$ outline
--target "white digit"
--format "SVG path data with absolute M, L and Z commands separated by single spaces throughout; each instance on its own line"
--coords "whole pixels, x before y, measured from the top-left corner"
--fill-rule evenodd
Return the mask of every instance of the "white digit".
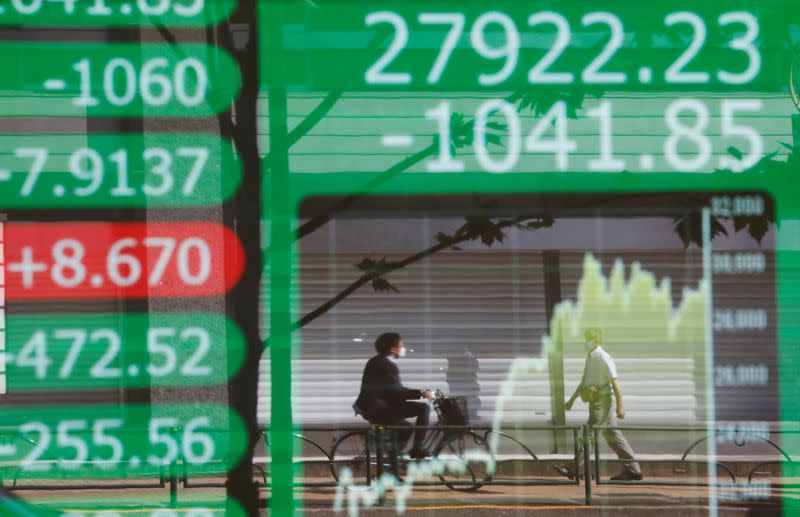
M 709 119 L 709 111 L 704 103 L 694 99 L 680 99 L 670 104 L 665 113 L 666 121 L 671 133 L 665 142 L 665 157 L 670 165 L 676 170 L 683 172 L 697 171 L 706 165 L 711 155 L 712 149 L 710 140 L 703 134 L 708 125 Z M 695 157 L 687 159 L 681 157 L 678 150 L 678 143 L 685 138 L 696 144 L 698 151 Z M 693 125 L 689 126 L 684 124 L 679 117 L 683 111 L 691 112 L 696 119 Z
M 209 156 L 209 149 L 205 147 L 180 147 L 176 149 L 176 155 L 182 157 L 195 158 L 181 191 L 183 195 L 188 196 L 193 194 L 198 180 L 207 163 Z
M 465 16 L 461 13 L 421 13 L 418 18 L 420 24 L 429 25 L 449 25 L 450 28 L 443 42 L 434 64 L 427 77 L 428 84 L 437 84 L 463 32 L 465 21 Z
M 149 328 L 147 334 L 147 348 L 148 352 L 151 356 L 160 355 L 163 357 L 163 364 L 158 366 L 152 358 L 147 368 L 148 373 L 155 377 L 161 377 L 169 375 L 174 372 L 176 365 L 176 353 L 173 347 L 167 341 L 161 342 L 160 339 L 171 339 L 175 337 L 176 333 L 176 329 L 167 327 L 162 328 Z
M 98 456 L 93 457 L 93 461 L 95 465 L 102 469 L 112 468 L 122 459 L 124 451 L 123 445 L 119 438 L 107 433 L 108 430 L 123 428 L 123 422 L 118 419 L 98 419 L 93 426 L 93 443 L 98 446 L 105 446 L 111 448 L 111 455 L 108 459 L 103 459 Z
M 23 0 L 12 0 L 12 5 L 15 10 L 21 14 L 34 14 L 41 9 L 43 0 L 31 0 L 30 4 L 26 4 Z
M 94 0 L 94 4 L 87 9 L 86 13 L 91 16 L 106 16 L 112 14 L 112 10 L 105 4 L 105 0 Z
M 193 58 L 187 58 L 182 60 L 176 65 L 174 73 L 175 89 L 175 95 L 178 102 L 183 105 L 189 107 L 197 106 L 205 100 L 208 87 L 208 74 L 205 65 L 197 59 Z M 188 74 L 190 70 L 194 72 L 194 92 L 190 94 L 189 87 Z
M 172 156 L 166 149 L 160 148 L 149 148 L 145 150 L 143 155 L 146 162 L 155 160 L 155 163 L 151 165 L 148 164 L 147 171 L 155 175 L 160 178 L 160 182 L 154 186 L 145 182 L 142 188 L 143 192 L 149 196 L 160 196 L 166 194 L 172 189 L 174 182 L 173 176 L 171 168 L 172 164 Z
M 608 25 L 612 35 L 600 54 L 587 67 L 582 74 L 583 81 L 588 84 L 624 84 L 627 80 L 627 74 L 620 72 L 600 72 L 599 70 L 611 60 L 614 55 L 621 47 L 624 42 L 624 31 L 623 26 L 619 18 L 615 15 L 609 12 L 594 12 L 586 14 L 582 19 L 582 25 L 587 26 L 600 23 Z
M 71 344 L 60 369 L 58 373 L 59 378 L 64 379 L 69 377 L 86 341 L 87 333 L 84 329 L 55 329 L 53 332 L 53 337 L 58 340 L 71 340 Z
M 71 460 L 61 460 L 61 467 L 67 470 L 73 470 L 81 467 L 83 463 L 87 460 L 89 451 L 86 442 L 79 437 L 73 437 L 68 434 L 72 431 L 80 432 L 87 430 L 87 424 L 85 420 L 64 420 L 58 423 L 56 441 L 58 447 L 63 448 L 71 448 L 75 450 L 75 458 Z
M 113 244 L 109 250 L 106 261 L 106 268 L 107 274 L 114 284 L 120 286 L 124 287 L 132 285 L 138 281 L 141 276 L 142 270 L 141 265 L 138 259 L 135 255 L 122 253 L 124 248 L 128 248 L 135 247 L 137 243 L 135 239 L 131 238 L 123 238 Z M 120 271 L 120 265 L 126 266 L 128 270 L 128 275 L 123 275 Z
M 514 168 L 519 160 L 521 141 L 520 119 L 513 105 L 503 100 L 490 100 L 481 104 L 476 113 L 474 129 L 474 145 L 477 159 L 480 165 L 487 171 L 497 173 L 506 172 Z M 489 118 L 495 111 L 500 111 L 506 119 L 508 133 L 507 138 L 506 155 L 502 160 L 496 161 L 492 159 L 488 151 L 487 130 L 489 126 Z
M 531 26 L 543 24 L 551 24 L 555 26 L 557 30 L 555 40 L 549 50 L 537 64 L 529 71 L 528 78 L 529 83 L 534 84 L 569 84 L 573 82 L 575 76 L 570 72 L 559 72 L 557 73 L 545 71 L 564 51 L 568 47 L 571 37 L 571 31 L 567 20 L 562 15 L 555 12 L 547 11 L 531 15 L 527 23 Z
M 694 13 L 686 11 L 681 11 L 669 14 L 665 19 L 665 24 L 668 26 L 684 23 L 690 25 L 693 31 L 692 41 L 686 51 L 665 71 L 665 80 L 669 83 L 694 83 L 703 84 L 709 82 L 711 76 L 706 72 L 686 72 L 682 70 L 689 62 L 695 58 L 702 48 L 706 40 L 707 32 L 703 19 Z
M 52 257 L 55 261 L 51 269 L 51 277 L 54 283 L 61 287 L 70 288 L 77 286 L 86 278 L 86 269 L 82 262 L 85 252 L 83 245 L 79 241 L 72 239 L 61 239 L 55 243 L 51 251 Z M 64 273 L 70 269 L 73 273 L 71 277 L 67 277 Z M 70 254 L 65 253 L 69 250 Z
M 165 451 L 163 456 L 152 454 L 148 456 L 148 463 L 155 466 L 169 465 L 177 459 L 179 452 L 179 448 L 175 439 L 171 433 L 172 429 L 177 427 L 178 421 L 176 418 L 166 417 L 154 418 L 150 421 L 148 434 L 150 443 L 154 448 L 159 445 L 165 445 Z M 160 431 L 166 426 L 166 433 Z
M 32 158 L 33 162 L 29 169 L 25 180 L 20 191 L 21 196 L 26 197 L 30 195 L 40 175 L 43 170 L 49 154 L 47 148 L 17 148 L 14 152 L 15 156 L 19 158 Z
M 121 341 L 119 335 L 114 331 L 110 329 L 97 329 L 90 334 L 89 338 L 91 342 L 96 343 L 104 339 L 108 343 L 108 347 L 103 355 L 90 370 L 90 376 L 94 378 L 121 378 L 123 373 L 121 368 L 110 368 L 108 366 L 116 361 L 121 349 Z
M 210 338 L 208 333 L 205 329 L 197 327 L 189 327 L 181 331 L 179 338 L 184 342 L 194 338 L 197 340 L 197 347 L 193 354 L 188 358 L 180 369 L 181 374 L 187 376 L 207 376 L 212 374 L 211 367 L 207 365 L 199 366 L 199 363 L 205 358 L 209 351 L 211 346 Z
M 506 59 L 501 69 L 495 73 L 489 74 L 479 74 L 478 79 L 480 84 L 486 86 L 495 85 L 503 82 L 513 73 L 517 65 L 520 47 L 520 35 L 512 19 L 505 14 L 495 11 L 491 11 L 482 15 L 477 19 L 470 32 L 470 39 L 472 47 L 483 57 L 491 60 Z M 503 30 L 505 43 L 498 47 L 490 46 L 486 40 L 486 27 L 491 24 L 496 24 L 501 26 Z
M 387 73 L 384 70 L 397 56 L 405 47 L 408 43 L 409 33 L 407 25 L 404 19 L 396 13 L 389 11 L 381 11 L 370 13 L 366 16 L 365 21 L 366 26 L 370 26 L 381 23 L 388 23 L 392 25 L 394 29 L 394 38 L 386 52 L 366 71 L 365 80 L 368 84 L 409 84 L 412 79 L 410 73 Z
M 746 26 L 746 33 L 742 36 L 731 41 L 729 45 L 730 48 L 743 51 L 748 56 L 748 67 L 742 73 L 732 73 L 722 70 L 718 71 L 718 77 L 721 82 L 731 84 L 744 84 L 752 80 L 759 74 L 761 67 L 761 56 L 759 50 L 754 44 L 759 35 L 759 26 L 758 21 L 751 13 L 743 11 L 736 11 L 723 14 L 719 18 L 719 23 L 721 27 L 734 23 L 740 23 Z
M 209 417 L 195 417 L 187 423 L 182 436 L 183 456 L 187 463 L 192 464 L 203 464 L 211 460 L 214 455 L 214 443 L 210 436 L 206 433 L 197 431 L 197 426 L 210 426 Z M 196 454 L 194 449 L 196 445 L 200 447 L 200 452 Z
M 155 0 L 158 2 L 153 6 L 151 6 L 148 0 L 138 0 L 138 5 L 140 10 L 144 15 L 151 16 L 159 16 L 164 14 L 167 12 L 170 3 L 169 0 Z
M 109 102 L 116 106 L 124 106 L 132 102 L 136 94 L 136 73 L 132 64 L 127 60 L 123 58 L 113 58 L 107 64 L 104 70 L 103 84 L 105 95 Z M 118 68 L 123 72 L 123 93 L 119 96 L 116 91 L 115 74 Z
M 176 14 L 180 16 L 186 17 L 190 17 L 195 16 L 199 14 L 203 11 L 204 7 L 204 0 L 195 0 L 188 6 L 184 6 L 176 2 L 173 5 L 173 9 Z
M 147 104 L 153 106 L 164 106 L 169 102 L 172 96 L 172 84 L 167 76 L 157 71 L 160 68 L 166 69 L 169 64 L 167 59 L 162 57 L 158 57 L 146 61 L 142 67 L 139 79 L 139 85 L 143 101 Z
M 71 155 L 69 161 L 69 170 L 71 174 L 80 180 L 89 182 L 86 186 L 77 188 L 74 191 L 76 196 L 83 197 L 91 195 L 95 193 L 99 187 L 102 181 L 104 173 L 103 161 L 100 155 L 92 149 L 88 148 L 80 148 Z
M 209 277 L 211 269 L 211 256 L 210 251 L 206 242 L 200 238 L 196 237 L 189 237 L 180 244 L 177 257 L 179 274 L 183 282 L 189 285 L 200 285 L 207 281 Z M 190 270 L 190 259 L 189 254 L 193 248 L 196 252 L 199 266 L 197 273 L 193 275 Z
M 72 69 L 76 71 L 80 76 L 80 88 L 79 86 L 80 95 L 72 99 L 73 106 L 81 107 L 87 107 L 99 105 L 99 100 L 91 95 L 91 71 L 90 62 L 86 57 L 72 66 Z M 90 9 L 86 13 L 93 14 L 89 13 Z
M 159 284 L 163 276 L 167 266 L 176 246 L 176 242 L 174 238 L 160 237 L 148 237 L 143 240 L 145 247 L 157 247 L 161 248 L 159 255 L 149 275 L 148 282 L 148 286 L 155 286 Z M 149 255 L 148 257 L 148 266 L 149 264 Z
M 437 107 L 425 112 L 425 116 L 427 120 L 436 120 L 438 129 L 437 134 L 439 153 L 437 158 L 426 163 L 426 169 L 430 172 L 460 172 L 464 170 L 464 163 L 460 160 L 454 160 L 451 150 L 451 125 L 452 112 L 450 103 L 446 101 L 442 101 Z
M 625 163 L 622 159 L 613 159 L 613 135 L 611 105 L 610 101 L 602 101 L 597 107 L 591 110 L 587 111 L 587 116 L 599 118 L 600 122 L 600 158 L 590 160 L 588 164 L 590 171 L 609 172 L 618 172 L 625 169 Z
M 127 150 L 123 149 L 119 149 L 119 150 L 110 155 L 108 159 L 116 165 L 117 179 L 117 184 L 110 192 L 111 195 L 117 197 L 128 196 L 132 196 L 136 193 L 134 189 L 129 186 L 128 177 L 128 157 Z
M 734 136 L 743 138 L 749 142 L 749 153 L 740 160 L 732 156 L 722 156 L 720 166 L 729 168 L 735 172 L 739 172 L 756 164 L 761 158 L 763 154 L 763 141 L 759 132 L 750 126 L 742 125 L 736 125 L 734 121 L 735 113 L 739 111 L 760 112 L 763 108 L 763 102 L 758 99 L 747 100 L 743 99 L 728 99 L 721 102 L 721 127 L 722 135 L 729 137 Z
M 27 367 L 34 368 L 35 376 L 38 379 L 44 379 L 47 375 L 47 370 L 52 361 L 47 354 L 47 343 L 45 331 L 37 330 L 23 346 L 16 357 L 16 363 L 17 367 Z
M 49 427 L 43 423 L 34 421 L 23 424 L 19 428 L 20 433 L 24 435 L 31 433 L 35 433 L 39 436 L 35 438 L 29 438 L 30 442 L 34 444 L 34 448 L 28 454 L 21 462 L 20 469 L 30 471 L 43 471 L 50 470 L 52 466 L 51 462 L 40 462 L 38 461 L 47 450 L 49 448 L 52 437 Z
M 554 153 L 556 162 L 556 168 L 561 171 L 567 170 L 569 153 L 576 151 L 577 147 L 576 142 L 568 138 L 567 108 L 565 101 L 556 101 L 538 122 L 525 141 L 525 151 L 532 153 Z M 553 127 L 555 139 L 547 141 L 543 140 L 543 134 Z

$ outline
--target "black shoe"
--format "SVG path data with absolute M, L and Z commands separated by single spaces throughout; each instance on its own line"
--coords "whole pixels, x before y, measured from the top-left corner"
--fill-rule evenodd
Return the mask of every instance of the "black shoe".
M 625 471 L 620 474 L 610 478 L 611 481 L 639 481 L 643 479 L 643 476 L 641 472 L 636 473 L 628 471 Z
M 424 459 L 432 455 L 426 448 L 415 446 L 408 453 L 410 458 L 419 460 Z
M 571 480 L 575 480 L 575 475 L 572 471 L 572 470 L 566 467 L 559 465 L 552 465 L 553 469 L 559 473 L 561 475 Z

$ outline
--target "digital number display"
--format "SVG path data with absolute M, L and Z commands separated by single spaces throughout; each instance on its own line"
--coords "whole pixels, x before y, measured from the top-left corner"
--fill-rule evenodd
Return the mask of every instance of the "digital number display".
M 257 224 L 258 204 L 247 197 L 258 188 L 257 152 L 243 140 L 248 116 L 259 108 L 240 104 L 240 91 L 253 92 L 253 74 L 242 66 L 243 34 L 255 42 L 255 32 L 228 18 L 243 16 L 238 0 L 0 0 L 0 50 L 4 72 L 0 77 L 0 117 L 5 121 L 0 139 L 0 392 L 9 408 L 0 419 L 0 476 L 4 489 L 69 490 L 78 497 L 0 497 L 0 514 L 72 517 L 121 517 L 132 512 L 147 517 L 244 517 L 257 503 L 224 486 L 226 476 L 251 478 L 252 459 L 244 455 L 256 441 L 254 414 L 234 393 L 255 392 L 257 359 L 263 346 L 255 337 L 259 256 L 258 232 L 243 230 Z M 200 494 L 177 500 L 177 485 L 189 488 L 189 479 L 210 485 Z M 133 498 L 119 497 L 119 487 L 142 488 Z M 84 498 L 82 490 L 91 486 L 99 491 Z M 167 501 L 155 493 L 168 486 Z
M 23 515 L 37 517 L 122 517 L 132 514 L 130 509 L 123 509 L 109 501 L 102 499 L 93 503 L 71 501 L 68 509 L 59 509 L 65 505 L 49 501 L 33 504 L 11 499 L 5 499 L 0 502 L 0 510 L 6 515 Z M 202 502 L 182 503 L 175 508 L 141 507 L 136 509 L 134 514 L 138 517 L 243 517 L 247 515 L 239 504 L 232 500 L 220 502 Z
M 764 59 L 765 45 L 762 26 L 774 27 L 782 11 L 782 2 L 765 2 L 756 7 L 717 4 L 711 7 L 689 2 L 649 5 L 628 1 L 601 8 L 590 2 L 572 2 L 554 7 L 506 0 L 487 9 L 475 5 L 434 2 L 423 5 L 403 3 L 380 7 L 359 2 L 337 2 L 335 16 L 331 10 L 286 6 L 286 18 L 303 25 L 287 32 L 284 44 L 292 56 L 287 81 L 311 81 L 320 88 L 432 90 L 449 89 L 519 88 L 525 86 L 556 87 L 580 84 L 586 87 L 610 87 L 626 89 L 672 89 L 711 88 L 729 90 L 747 85 L 762 87 L 774 82 L 770 60 Z M 353 34 L 345 43 L 336 39 L 343 30 Z M 269 72 L 262 76 L 269 83 Z
M 168 206 L 185 206 L 217 204 L 229 198 L 238 187 L 241 179 L 241 165 L 229 142 L 210 135 L 149 134 L 144 136 L 120 134 L 95 134 L 88 138 L 83 135 L 54 135 L 42 136 L 28 135 L 0 136 L 0 145 L 5 151 L 0 157 L 0 189 L 5 192 L 0 203 L 6 208 L 61 207 Z
M 236 236 L 223 226 L 199 221 L 167 223 L 6 223 L 5 238 L 11 245 L 6 252 L 6 297 L 11 301 L 28 300 L 179 297 L 220 295 L 237 282 L 243 268 L 243 253 Z
M 27 499 L 0 499 L 0 513 L 80 517 L 257 515 L 294 516 L 307 494 L 300 486 L 330 483 L 334 509 L 353 513 L 382 499 L 381 486 L 397 489 L 398 514 L 413 490 L 415 471 L 444 463 L 436 432 L 428 434 L 433 459 L 404 469 L 407 451 L 394 455 L 404 479 L 353 489 L 345 481 L 342 453 L 341 429 L 368 429 L 369 422 L 351 411 L 374 340 L 383 332 L 399 332 L 412 354 L 398 362 L 405 384 L 468 398 L 469 421 L 492 446 L 491 462 L 528 450 L 535 461 L 572 457 L 569 426 L 620 425 L 643 466 L 644 478 L 632 484 L 700 485 L 711 515 L 754 505 L 778 515 L 790 508 L 799 404 L 793 390 L 799 371 L 796 277 L 799 270 L 800 38 L 795 5 L 786 0 L 565 2 L 505 0 L 495 2 L 316 0 L 0 0 L 0 397 L 0 486 Z M 600 327 L 624 388 L 603 421 L 568 392 L 586 378 L 583 330 Z M 498 469 L 488 484 L 540 483 L 540 469 L 519 469 Z M 618 447 L 599 441 L 595 484 L 605 484 Z M 600 504 L 629 500 L 615 495 L 631 488 L 612 481 Z M 531 422 L 548 429 L 541 440 L 519 425 Z M 117 498 L 122 487 L 135 488 L 136 496 Z M 55 490 L 71 490 L 77 497 L 50 497 Z M 543 482 L 557 479 L 549 464 Z
M 19 72 L 0 76 L 0 89 L 19 92 L 18 98 L 4 100 L 0 105 L 0 114 L 7 116 L 154 116 L 163 117 L 212 115 L 229 108 L 239 91 L 240 77 L 234 61 L 221 49 L 199 44 L 182 44 L 179 52 L 167 46 L 152 44 L 139 45 L 118 43 L 101 46 L 87 44 L 3 43 L 0 48 L 6 66 Z M 46 97 L 44 103 L 36 97 Z
M 212 25 L 225 19 L 236 6 L 236 0 L 54 0 L 4 0 L 0 5 L 0 25 L 18 25 L 41 26 L 53 25 L 66 26 L 147 26 L 157 24 L 176 26 L 195 26 Z
M 240 419 L 223 406 L 212 404 L 195 405 L 166 404 L 154 407 L 131 404 L 123 410 L 116 406 L 66 407 L 55 408 L 37 407 L 9 410 L 2 418 L 0 453 L 3 463 L 0 470 L 7 473 L 21 471 L 26 478 L 47 478 L 56 473 L 63 478 L 127 477 L 157 474 L 164 468 L 178 463 L 190 473 L 204 473 L 225 472 L 244 453 L 243 427 Z
M 215 385 L 224 382 L 237 372 L 243 360 L 245 348 L 244 337 L 236 324 L 220 315 L 209 313 L 155 313 L 142 313 L 29 316 L 10 315 L 6 320 L 7 340 L 4 358 L 8 392 L 50 389 L 88 389 L 130 387 Z

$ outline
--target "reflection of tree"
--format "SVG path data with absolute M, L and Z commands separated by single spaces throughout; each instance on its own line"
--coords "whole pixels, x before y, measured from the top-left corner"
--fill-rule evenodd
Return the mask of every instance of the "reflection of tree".
M 438 233 L 435 237 L 437 243 L 397 261 L 388 261 L 384 258 L 377 260 L 370 258 L 364 258 L 355 266 L 364 273 L 357 279 L 321 305 L 308 313 L 295 323 L 295 328 L 301 328 L 327 312 L 358 289 L 369 283 L 375 291 L 392 291 L 397 292 L 398 288 L 384 277 L 390 273 L 406 267 L 446 249 L 458 249 L 457 244 L 478 241 L 489 247 L 496 242 L 502 242 L 506 235 L 504 230 L 513 228 L 524 231 L 529 231 L 552 226 L 554 220 L 549 217 L 539 217 L 532 215 L 524 215 L 508 218 L 494 218 L 487 214 L 479 215 L 467 216 L 466 220 L 453 234 Z
M 729 169 L 717 170 L 713 173 L 721 178 L 728 178 L 733 181 L 737 176 L 748 175 L 766 179 L 778 177 L 787 178 L 800 164 L 800 154 L 790 145 L 783 143 L 781 144 L 791 151 L 787 160 L 776 159 L 777 152 L 773 152 L 765 156 L 747 170 L 737 173 Z M 753 239 L 760 243 L 775 221 L 774 210 L 765 210 L 763 214 L 757 215 L 738 215 L 727 217 L 715 215 L 711 217 L 711 239 L 721 235 L 728 236 L 728 231 L 723 223 L 729 220 L 733 225 L 734 232 L 746 231 Z M 693 243 L 702 248 L 702 215 L 699 210 L 695 210 L 682 216 L 675 218 L 675 233 L 681 240 L 686 249 Z M 689 195 L 690 204 L 699 208 L 707 204 L 707 198 Z M 741 159 L 742 153 L 738 149 L 731 147 L 727 151 L 737 159 Z

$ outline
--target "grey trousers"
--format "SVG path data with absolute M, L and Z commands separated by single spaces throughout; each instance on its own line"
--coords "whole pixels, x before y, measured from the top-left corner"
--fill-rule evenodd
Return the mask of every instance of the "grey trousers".
M 629 443 L 619 429 L 603 429 L 601 433 L 608 444 L 616 454 L 619 459 L 628 460 L 633 460 L 624 463 L 625 470 L 637 474 L 641 472 L 639 464 L 634 459 L 634 452 Z M 601 396 L 599 400 L 589 405 L 589 413 L 588 426 L 600 425 L 617 426 L 618 422 L 615 409 L 615 405 L 611 396 Z M 579 472 L 583 473 L 583 448 L 579 446 Z

